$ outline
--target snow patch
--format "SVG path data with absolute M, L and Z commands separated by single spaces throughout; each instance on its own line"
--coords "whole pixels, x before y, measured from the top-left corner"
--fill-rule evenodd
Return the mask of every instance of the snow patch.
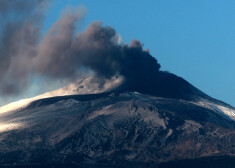
M 8 131 L 17 129 L 21 128 L 24 124 L 22 123 L 0 123 L 0 133 Z
M 235 110 L 231 108 L 220 105 L 218 105 L 212 102 L 210 102 L 206 100 L 200 100 L 202 101 L 192 102 L 195 104 L 208 109 L 214 111 L 219 114 L 222 115 L 226 116 L 233 120 L 235 120 Z
M 88 118 L 88 120 L 91 120 L 96 118 L 102 115 L 105 116 L 115 113 L 115 111 L 110 109 L 112 106 L 113 105 L 108 105 L 110 106 L 107 106 L 104 108 L 100 110 L 98 110 L 92 113 Z

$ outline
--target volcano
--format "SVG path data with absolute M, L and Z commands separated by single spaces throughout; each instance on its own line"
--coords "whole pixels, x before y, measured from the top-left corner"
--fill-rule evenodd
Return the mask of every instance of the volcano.
M 235 108 L 221 101 L 212 98 L 193 86 L 182 78 L 170 73 L 160 71 L 159 78 L 154 82 L 150 84 L 143 82 L 137 85 L 121 84 L 109 90 L 89 88 L 89 80 L 85 79 L 68 87 L 33 98 L 11 104 L 0 108 L 0 167 L 132 167 L 157 167 L 161 168 L 174 167 L 214 167 L 219 166 L 228 167 L 235 164 Z

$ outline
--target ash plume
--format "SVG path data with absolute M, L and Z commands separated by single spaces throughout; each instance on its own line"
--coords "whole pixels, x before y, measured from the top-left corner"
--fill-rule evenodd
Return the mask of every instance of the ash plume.
M 56 22 L 52 26 L 44 37 L 40 38 L 40 32 L 45 1 L 8 1 L 0 0 L 1 6 L 0 13 L 3 26 L 0 31 L 0 51 L 0 76 L 1 80 L 0 89 L 0 93 L 5 95 L 18 93 L 24 90 L 30 83 L 30 79 L 34 76 L 42 76 L 49 80 L 65 80 L 72 81 L 78 79 L 81 72 L 85 71 L 92 72 L 95 77 L 95 81 L 101 83 L 114 77 L 120 77 L 124 78 L 124 83 L 131 87 L 143 87 L 145 83 L 149 83 L 159 75 L 160 65 L 154 57 L 152 57 L 148 51 L 143 49 L 143 46 L 140 41 L 134 40 L 129 44 L 120 43 L 120 37 L 116 31 L 111 26 L 103 26 L 101 21 L 91 23 L 83 32 L 81 28 L 85 14 L 85 10 L 80 8 L 70 9 Z
M 20 92 L 27 86 L 29 82 L 30 74 L 32 71 L 32 59 L 36 54 L 35 49 L 37 45 L 40 36 L 40 31 L 42 24 L 43 13 L 46 3 L 44 0 L 36 0 L 32 1 L 28 0 L 23 1 L 21 0 L 0 0 L 0 59 L 0 95 L 4 95 L 15 94 Z
M 104 27 L 101 22 L 95 22 L 89 25 L 87 29 L 83 32 L 80 32 L 73 37 L 76 21 L 73 16 L 66 16 L 57 22 L 52 28 L 49 33 L 42 41 L 40 45 L 37 59 L 35 67 L 37 72 L 43 74 L 47 73 L 50 77 L 57 78 L 76 78 L 79 71 L 82 67 L 84 67 L 92 71 L 100 78 L 105 78 L 109 79 L 115 75 L 119 75 L 123 76 L 127 79 L 138 80 L 150 75 L 155 74 L 159 71 L 160 66 L 155 59 L 148 52 L 143 50 L 142 45 L 139 41 L 133 40 L 130 45 L 124 44 L 119 44 L 118 35 L 114 29 L 108 26 Z

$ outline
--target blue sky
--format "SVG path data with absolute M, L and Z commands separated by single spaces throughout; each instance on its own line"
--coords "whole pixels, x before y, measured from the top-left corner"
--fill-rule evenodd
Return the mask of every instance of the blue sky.
M 84 23 L 84 28 L 92 22 L 98 20 L 102 21 L 104 25 L 108 25 L 114 27 L 123 38 L 123 42 L 128 43 L 133 39 L 139 40 L 143 43 L 145 48 L 149 48 L 150 52 L 158 61 L 161 65 L 161 70 L 166 70 L 182 77 L 201 90 L 213 97 L 221 100 L 235 106 L 235 9 L 235 1 L 233 0 L 148 0 L 112 0 L 114 1 L 106 0 L 53 0 L 48 9 L 45 15 L 45 24 L 43 30 L 43 34 L 61 15 L 61 11 L 67 6 L 77 6 L 82 5 L 87 8 L 87 14 Z M 23 96 L 26 97 L 33 96 L 34 93 L 30 93 Z M 37 89 L 37 84 L 31 88 Z

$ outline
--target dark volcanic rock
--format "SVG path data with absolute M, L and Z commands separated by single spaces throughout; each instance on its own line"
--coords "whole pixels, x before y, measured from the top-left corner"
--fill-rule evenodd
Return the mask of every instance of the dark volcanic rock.
M 0 165 L 7 167 L 11 166 L 24 167 L 30 166 L 35 167 L 39 166 L 48 167 L 128 167 L 134 166 L 137 167 L 168 167 L 176 163 L 180 165 L 185 161 L 187 163 L 194 163 L 196 158 L 205 158 L 211 156 L 221 158 L 226 155 L 233 156 L 235 153 L 235 124 L 233 120 L 223 114 L 209 108 L 205 108 L 192 101 L 187 101 L 179 99 L 172 99 L 146 95 L 134 92 L 125 92 L 121 93 L 109 93 L 93 95 L 85 95 L 58 97 L 43 99 L 33 102 L 27 107 L 18 111 L 2 115 L 1 120 L 22 124 L 19 128 L 0 132 Z M 229 163 L 233 163 L 233 160 L 229 157 Z M 220 158 L 216 160 L 220 163 Z M 177 160 L 183 160 L 181 161 L 173 162 Z M 231 106 L 230 110 L 234 110 Z M 207 159 L 203 162 L 207 163 Z

